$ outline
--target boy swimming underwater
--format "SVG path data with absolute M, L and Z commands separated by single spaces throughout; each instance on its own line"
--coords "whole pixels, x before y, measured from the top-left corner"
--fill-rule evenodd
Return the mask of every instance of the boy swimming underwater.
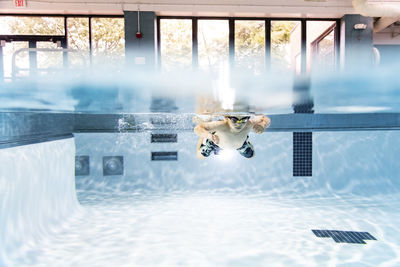
M 270 125 L 270 119 L 263 115 L 259 115 L 252 118 L 249 116 L 225 116 L 224 120 L 207 122 L 201 122 L 194 128 L 194 132 L 200 137 L 198 144 L 196 153 L 199 159 L 203 159 L 209 156 L 212 152 L 217 155 L 223 149 L 235 149 L 243 156 L 247 158 L 252 158 L 254 155 L 254 149 L 252 145 L 248 140 L 248 135 L 252 128 L 255 133 L 260 134 Z

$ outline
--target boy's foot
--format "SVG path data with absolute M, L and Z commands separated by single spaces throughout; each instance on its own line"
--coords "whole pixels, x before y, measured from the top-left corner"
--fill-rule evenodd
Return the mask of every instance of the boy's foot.
M 196 156 L 200 159 L 205 159 L 205 158 L 201 153 L 201 149 L 200 149 L 203 144 L 203 142 L 204 138 L 199 138 L 198 145 L 197 143 L 196 150 Z
M 199 141 L 196 153 L 198 157 L 202 159 L 210 156 L 213 151 L 215 155 L 218 155 L 220 151 L 221 150 L 219 146 L 217 145 L 212 141 L 208 139 L 204 140 L 202 137 Z
M 246 140 L 242 146 L 236 150 L 243 156 L 247 158 L 252 158 L 254 155 L 254 148 L 252 144 L 248 141 Z

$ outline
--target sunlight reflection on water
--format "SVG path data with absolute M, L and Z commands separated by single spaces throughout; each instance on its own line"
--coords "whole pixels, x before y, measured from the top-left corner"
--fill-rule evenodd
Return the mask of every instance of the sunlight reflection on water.
M 111 201 L 99 202 L 86 207 L 83 212 L 70 219 L 68 226 L 47 237 L 26 253 L 36 256 L 31 266 L 51 266 L 56 262 L 67 265 L 98 266 L 105 264 L 109 266 L 232 266 L 263 266 L 290 265 L 317 266 L 344 263 L 352 264 L 374 263 L 400 263 L 400 245 L 396 242 L 400 237 L 400 231 L 396 230 L 396 225 L 400 222 L 399 201 L 390 205 L 383 199 L 368 200 L 364 199 L 345 201 L 332 198 L 307 200 L 295 199 L 272 199 L 264 195 L 223 194 L 210 192 L 191 194 L 180 193 L 159 195 L 136 195 L 129 197 L 115 198 Z M 312 234 L 311 229 L 337 229 L 341 230 L 368 231 L 375 234 L 379 241 L 368 241 L 367 245 L 336 244 L 332 239 L 318 239 Z M 392 217 L 393 207 L 397 207 L 397 216 Z M 385 252 L 383 253 L 369 253 L 370 250 Z M 385 230 L 378 226 L 385 225 Z M 28 263 L 22 258 L 21 263 Z

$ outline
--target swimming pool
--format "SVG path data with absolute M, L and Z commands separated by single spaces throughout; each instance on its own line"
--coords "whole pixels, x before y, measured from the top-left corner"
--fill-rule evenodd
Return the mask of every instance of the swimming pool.
M 264 87 L 264 92 L 257 87 L 263 80 L 255 80 L 247 85 L 254 90 L 245 95 L 248 106 L 241 104 L 237 111 L 270 114 L 272 126 L 262 135 L 251 133 L 249 137 L 255 148 L 256 156 L 250 160 L 233 153 L 229 158 L 215 157 L 199 161 L 195 154 L 197 138 L 193 131 L 193 119 L 198 101 L 191 92 L 182 92 L 186 81 L 167 94 L 159 94 L 157 80 L 150 85 L 157 90 L 142 91 L 140 86 L 112 89 L 106 86 L 98 88 L 89 81 L 83 86 L 48 90 L 39 83 L 29 98 L 24 95 L 25 90 L 3 93 L 2 99 L 15 99 L 3 104 L 1 116 L 3 138 L 0 153 L 1 170 L 0 175 L 1 217 L 0 266 L 102 266 L 322 266 L 326 265 L 395 266 L 400 264 L 399 248 L 400 232 L 396 227 L 400 221 L 400 205 L 397 155 L 400 151 L 399 142 L 398 86 L 395 73 L 375 76 L 365 83 L 365 76 L 321 77 L 312 80 L 306 91 L 296 91 L 287 81 Z M 327 237 L 320 237 L 311 230 L 325 230 Z M 394 79 L 377 88 L 389 76 Z M 365 239 L 365 231 L 377 240 Z M 236 98 L 241 99 L 242 91 L 236 90 Z M 22 143 L 13 139 L 17 135 Z

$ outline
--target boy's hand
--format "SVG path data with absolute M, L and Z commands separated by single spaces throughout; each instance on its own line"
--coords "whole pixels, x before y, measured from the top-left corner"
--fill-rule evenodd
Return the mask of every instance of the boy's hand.
M 209 139 L 211 140 L 216 144 L 220 143 L 219 142 L 219 137 L 215 134 L 209 134 L 211 135 Z
M 270 125 L 270 119 L 268 117 L 261 115 L 263 116 L 256 116 L 256 117 L 253 122 L 254 124 L 253 129 L 255 133 L 259 134 L 264 132 L 265 128 L 269 127 Z
M 259 124 L 257 124 L 253 126 L 253 129 L 255 133 L 259 134 L 263 133 L 265 128 L 261 125 Z

